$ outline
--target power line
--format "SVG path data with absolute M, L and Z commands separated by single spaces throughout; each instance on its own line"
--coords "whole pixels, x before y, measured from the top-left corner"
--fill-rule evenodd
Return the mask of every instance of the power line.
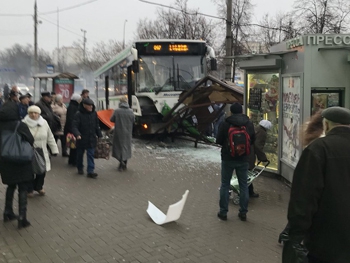
M 45 15 L 54 13 L 61 12 L 69 10 L 83 6 L 97 1 L 99 0 L 92 0 L 79 4 L 75 5 L 70 7 L 64 8 L 57 10 L 45 12 L 39 13 L 41 15 Z M 0 12 L 0 16 L 9 17 L 31 17 L 34 15 L 30 14 L 14 14 L 8 13 L 10 14 L 3 13 L 2 15 Z
M 67 31 L 80 37 L 81 35 L 74 32 L 68 29 L 61 26 L 58 27 L 60 28 Z M 56 26 L 58 26 L 57 23 L 55 23 L 47 19 L 40 16 L 40 20 L 41 19 L 47 22 Z
M 42 15 L 45 15 L 54 13 L 61 12 L 69 10 L 83 6 L 97 1 L 99 0 L 91 0 L 80 4 L 75 5 L 70 7 L 64 8 L 57 10 L 50 11 L 41 13 L 38 14 Z

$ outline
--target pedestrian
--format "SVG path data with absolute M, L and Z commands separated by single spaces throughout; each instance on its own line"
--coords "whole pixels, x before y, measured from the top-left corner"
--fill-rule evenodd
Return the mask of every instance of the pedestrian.
M 272 126 L 271 122 L 267 120 L 261 120 L 255 130 L 255 141 L 253 145 L 252 143 L 251 152 L 249 158 L 249 170 L 250 170 L 254 169 L 256 161 L 257 158 L 259 162 L 268 162 L 267 156 L 266 155 L 264 151 L 264 147 L 266 142 L 267 134 L 267 130 L 269 130 Z M 249 197 L 258 198 L 259 194 L 254 192 L 254 187 L 252 182 L 249 186 Z
M 332 107 L 322 111 L 323 123 L 325 137 L 318 138 L 310 143 L 303 151 L 294 171 L 289 205 L 288 209 L 289 235 L 289 239 L 284 245 L 282 261 L 289 262 L 293 252 L 293 248 L 305 246 L 308 251 L 308 256 L 309 263 L 341 263 L 350 262 L 350 250 L 348 249 L 350 242 L 350 211 L 346 206 L 350 199 L 350 164 L 349 160 L 350 154 L 350 110 L 342 107 Z
M 43 117 L 47 122 L 52 132 L 53 133 L 54 133 L 59 130 L 60 130 L 60 120 L 58 116 L 54 114 L 54 113 L 51 106 L 52 100 L 50 92 L 46 91 L 45 91 L 41 93 L 41 99 L 35 105 L 39 107 L 41 111 L 41 117 Z
M 29 99 L 29 106 L 35 105 L 34 104 L 34 102 L 32 100 L 33 95 L 29 92 L 28 91 L 27 95 Z
M 9 98 L 10 89 L 8 84 L 6 82 L 3 88 L 4 101 L 6 102 Z
M 222 109 L 223 105 L 222 103 L 217 103 L 219 104 L 214 104 L 213 107 L 215 111 L 220 111 L 220 113 L 219 115 L 216 119 L 213 124 L 213 135 L 216 139 L 217 136 L 218 130 L 218 128 L 220 125 L 225 119 L 225 111 L 226 110 Z
M 16 102 L 16 103 L 18 107 L 20 93 L 18 87 L 16 86 L 12 86 L 11 90 L 9 91 L 9 95 L 7 101 L 11 101 Z
M 81 99 L 83 100 L 87 98 L 89 98 L 89 90 L 87 89 L 83 89 L 81 95 Z
M 29 106 L 29 102 L 30 100 L 28 95 L 21 95 L 19 98 L 20 103 L 18 104 L 20 117 L 22 119 L 28 114 L 27 111 Z
M 73 130 L 72 127 L 75 114 L 78 112 L 79 108 L 79 104 L 81 100 L 81 96 L 77 93 L 74 93 L 71 98 L 70 102 L 67 109 L 66 122 L 64 126 L 64 135 L 66 139 L 67 137 L 68 132 L 69 133 L 73 134 Z M 76 148 L 70 148 L 69 153 L 68 164 L 73 166 L 76 167 L 77 165 L 77 155 Z
M 87 176 L 90 178 L 95 178 L 99 175 L 94 172 L 95 167 L 94 158 L 94 154 L 95 148 L 97 144 L 97 137 L 100 138 L 103 136 L 99 127 L 99 122 L 95 108 L 94 102 L 91 99 L 87 98 L 82 101 L 79 107 L 79 111 L 75 114 L 72 127 L 73 133 L 76 138 L 77 142 L 77 168 L 79 174 L 84 174 L 83 167 L 83 157 L 86 150 L 87 156 Z
M 122 171 L 127 169 L 127 160 L 131 158 L 132 154 L 132 134 L 133 126 L 135 118 L 133 111 L 131 110 L 129 106 L 127 97 L 124 96 L 120 98 L 119 108 L 115 110 L 113 114 L 110 119 L 110 121 L 115 123 L 114 129 L 112 151 L 112 156 L 120 162 L 118 170 Z
M 228 135 L 228 131 L 231 126 L 244 126 L 250 137 L 250 145 L 254 144 L 255 138 L 254 126 L 247 115 L 243 114 L 243 110 L 241 104 L 237 103 L 233 103 L 230 108 L 232 115 L 227 118 L 219 127 L 216 143 L 222 146 L 221 153 L 221 176 L 220 199 L 219 206 L 220 204 L 220 210 L 217 215 L 221 220 L 227 220 L 230 184 L 233 172 L 235 169 L 239 184 L 240 192 L 240 207 L 238 215 L 241 221 L 246 221 L 246 215 L 248 211 L 248 198 L 249 200 L 248 191 L 247 176 L 249 165 L 248 161 L 249 156 L 248 155 L 233 157 L 231 155 Z
M 51 166 L 49 154 L 47 147 L 48 145 L 53 156 L 58 155 L 58 148 L 53 135 L 49 126 L 46 120 L 40 115 L 42 110 L 37 106 L 33 105 L 28 108 L 28 115 L 24 118 L 23 122 L 28 126 L 30 131 L 34 138 L 34 148 L 41 148 L 43 151 L 46 164 L 46 172 L 42 174 L 34 174 L 35 178 L 33 180 L 28 186 L 28 196 L 33 198 L 33 191 L 38 192 L 40 196 L 45 195 L 45 191 L 43 188 L 44 184 L 44 180 L 47 172 L 51 170 Z
M 63 102 L 63 97 L 61 94 L 57 94 L 55 98 L 55 101 L 51 104 L 53 111 L 56 115 L 60 117 L 61 127 L 61 129 L 55 132 L 54 135 L 56 143 L 59 139 L 61 143 L 61 147 L 62 155 L 63 157 L 67 157 L 69 156 L 66 149 L 66 136 L 64 136 L 64 127 L 66 122 L 67 110 L 66 106 Z
M 5 201 L 5 207 L 3 215 L 4 222 L 10 221 L 18 219 L 18 228 L 26 227 L 30 225 L 26 215 L 27 209 L 27 188 L 28 184 L 33 178 L 32 166 L 31 162 L 25 163 L 21 163 L 5 161 L 0 159 L 0 171 L 2 182 L 3 184 L 7 185 Z M 34 139 L 28 128 L 24 123 L 20 122 L 18 107 L 16 102 L 12 100 L 9 100 L 0 108 L 0 138 L 1 136 L 1 131 L 8 130 L 14 131 L 17 124 L 20 123 L 17 132 L 22 135 L 23 140 L 28 141 L 32 146 L 34 142 Z M 18 208 L 19 216 L 16 215 L 13 210 L 13 199 L 16 188 L 18 188 Z

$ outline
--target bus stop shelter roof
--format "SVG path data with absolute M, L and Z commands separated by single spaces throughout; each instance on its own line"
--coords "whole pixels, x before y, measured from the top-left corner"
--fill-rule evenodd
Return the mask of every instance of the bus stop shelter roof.
M 57 73 L 50 74 L 46 73 L 39 73 L 34 75 L 33 78 L 46 79 L 53 78 L 51 79 L 58 78 L 63 78 L 74 79 L 78 79 L 79 77 L 74 74 L 66 72 L 62 73 L 57 72 Z
M 110 60 L 104 64 L 94 72 L 94 77 L 97 78 L 101 75 L 106 73 L 107 72 L 113 67 L 116 65 L 117 65 L 129 56 L 131 55 L 131 47 L 128 47 L 119 53 L 114 57 Z

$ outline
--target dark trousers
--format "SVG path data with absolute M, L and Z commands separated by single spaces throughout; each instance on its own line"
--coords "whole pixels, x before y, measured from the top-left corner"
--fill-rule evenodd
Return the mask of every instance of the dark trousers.
M 309 263 L 330 263 L 332 262 L 323 261 L 316 258 L 311 255 L 308 255 L 308 259 Z
M 75 166 L 76 166 L 77 162 L 77 149 L 70 149 L 69 157 L 68 160 L 68 164 Z
M 61 148 L 62 154 L 63 156 L 66 152 L 67 151 L 66 146 L 66 136 L 64 135 L 54 135 L 54 137 L 57 144 L 58 139 L 59 139 L 61 143 Z
M 34 176 L 34 180 L 28 183 L 28 192 L 30 193 L 34 191 L 39 191 L 43 189 L 44 181 L 44 180 L 46 173 L 42 173 L 44 174 L 37 174 Z
M 4 214 L 9 214 L 13 213 L 13 200 L 15 191 L 17 186 L 18 186 L 18 207 L 20 216 L 24 216 L 26 215 L 27 203 L 27 190 L 28 182 L 25 182 L 21 183 L 8 185 L 6 192 L 5 207 Z

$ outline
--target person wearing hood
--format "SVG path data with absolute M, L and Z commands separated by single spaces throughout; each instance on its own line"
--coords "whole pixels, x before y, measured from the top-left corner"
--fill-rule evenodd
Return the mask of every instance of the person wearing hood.
M 51 170 L 51 166 L 49 154 L 47 147 L 48 144 L 52 155 L 58 155 L 58 148 L 56 142 L 49 126 L 46 120 L 40 115 L 42 110 L 37 106 L 33 105 L 28 108 L 28 113 L 22 121 L 28 126 L 30 131 L 34 138 L 34 148 L 41 148 L 43 151 L 46 164 L 46 172 L 42 174 L 35 174 L 35 178 L 32 183 L 28 187 L 28 196 L 33 198 L 33 191 L 38 192 L 40 196 L 45 195 L 45 191 L 43 188 L 45 176 L 47 172 Z
M 221 220 L 227 220 L 230 184 L 233 172 L 235 169 L 238 180 L 240 191 L 240 207 L 238 215 L 241 221 L 246 221 L 246 215 L 248 211 L 248 201 L 249 199 L 247 178 L 248 180 L 249 157 L 248 155 L 232 157 L 230 152 L 230 148 L 228 140 L 228 131 L 231 126 L 245 126 L 246 130 L 250 137 L 250 144 L 253 145 L 255 140 L 255 134 L 254 127 L 248 116 L 244 114 L 241 104 L 237 103 L 233 103 L 230 108 L 232 115 L 227 118 L 219 127 L 218 134 L 217 133 L 216 143 L 222 146 L 221 153 L 221 177 L 220 198 L 219 207 L 220 205 L 220 210 L 217 215 Z
M 79 111 L 79 105 L 81 100 L 81 96 L 77 93 L 74 93 L 71 98 L 70 102 L 67 109 L 66 117 L 66 121 L 64 127 L 64 135 L 66 139 L 68 133 L 73 133 L 72 127 L 75 114 Z M 76 167 L 77 163 L 77 155 L 76 148 L 72 149 L 73 148 L 70 148 L 69 153 L 68 164 L 73 166 Z
M 7 185 L 5 203 L 5 207 L 3 215 L 4 222 L 10 221 L 18 219 L 18 228 L 28 227 L 30 223 L 27 219 L 27 185 L 33 179 L 32 162 L 25 163 L 21 163 L 5 161 L 0 158 L 0 171 L 2 182 L 3 184 Z M 17 131 L 22 137 L 26 141 L 33 145 L 34 139 L 27 125 L 21 122 L 17 102 L 9 99 L 0 109 L 0 138 L 2 131 L 7 130 L 14 131 L 17 124 L 20 121 Z M 18 188 L 18 204 L 19 216 L 16 215 L 13 210 L 13 199 L 16 188 Z
M 132 134 L 133 126 L 135 119 L 134 113 L 129 106 L 127 97 L 123 96 L 120 100 L 119 108 L 115 110 L 113 114 L 110 119 L 111 122 L 115 123 L 113 141 L 112 152 L 112 156 L 120 162 L 118 170 L 121 171 L 126 170 L 127 166 L 127 160 L 131 158 L 132 154 Z
M 266 155 L 264 151 L 264 147 L 266 142 L 267 134 L 267 130 L 269 130 L 272 126 L 271 122 L 267 120 L 261 120 L 255 130 L 255 141 L 253 145 L 252 143 L 251 152 L 249 158 L 249 170 L 252 170 L 255 166 L 256 158 L 257 158 L 259 162 L 268 162 L 267 156 Z M 254 192 L 253 182 L 249 186 L 249 196 L 254 198 L 258 198 L 259 194 Z
M 54 113 L 51 106 L 52 100 L 52 96 L 50 92 L 46 91 L 41 93 L 41 99 L 35 105 L 39 107 L 41 111 L 41 115 L 47 122 L 52 132 L 53 133 L 54 133 L 59 130 L 60 130 L 60 118 L 56 115 Z
M 99 122 L 94 103 L 91 99 L 87 98 L 82 101 L 79 107 L 79 111 L 75 114 L 73 122 L 72 129 L 74 135 L 77 141 L 76 145 L 77 149 L 77 168 L 79 174 L 84 174 L 83 167 L 83 156 L 86 149 L 87 155 L 87 176 L 90 178 L 95 178 L 99 175 L 94 172 L 95 167 L 94 160 L 94 154 L 95 148 L 97 144 L 97 137 L 101 138 L 102 134 L 99 126 Z

